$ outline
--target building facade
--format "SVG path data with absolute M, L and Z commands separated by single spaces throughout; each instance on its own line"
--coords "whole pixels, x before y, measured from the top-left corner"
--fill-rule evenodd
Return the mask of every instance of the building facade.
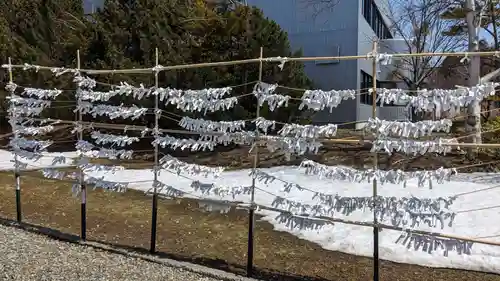
M 404 53 L 408 52 L 406 45 L 403 40 L 394 39 L 388 26 L 388 20 L 385 16 L 390 0 L 331 0 L 337 4 L 330 7 L 328 5 L 318 6 L 313 5 L 314 0 L 239 0 L 240 4 L 255 6 L 263 10 L 264 14 L 282 27 L 287 33 L 293 49 L 302 49 L 304 56 L 340 56 L 365 55 L 372 51 L 374 39 L 379 42 L 379 52 L 388 53 Z M 372 97 L 365 90 L 373 86 L 372 71 L 372 59 L 366 60 L 341 60 L 306 62 L 305 69 L 308 76 L 314 81 L 316 88 L 326 90 L 335 89 L 339 90 L 350 89 L 357 89 L 360 93 L 355 100 L 346 100 L 331 112 L 328 111 L 319 112 L 313 116 L 313 122 L 317 124 L 332 123 L 341 123 L 358 121 L 358 129 L 364 125 L 361 121 L 366 120 L 372 116 Z M 394 79 L 393 73 L 398 62 L 394 60 L 390 66 L 381 66 L 377 75 L 377 82 L 379 87 L 390 88 L 398 87 L 403 88 L 403 84 Z M 398 120 L 405 119 L 409 115 L 403 106 L 384 105 L 377 108 L 377 117 L 388 120 Z M 83 0 L 85 11 L 89 13 L 103 4 L 103 0 Z
M 388 20 L 385 16 L 390 0 L 340 0 L 330 7 L 312 5 L 314 1 L 300 0 L 247 0 L 247 4 L 261 8 L 266 16 L 275 21 L 287 32 L 293 49 L 302 49 L 304 56 L 342 56 L 365 55 L 372 51 L 374 39 L 379 42 L 379 52 L 394 53 L 407 53 L 406 46 L 402 40 L 394 39 L 388 26 Z M 350 89 L 358 89 L 360 93 L 356 100 L 349 100 L 345 101 L 330 113 L 329 111 L 319 112 L 313 117 L 313 122 L 317 124 L 328 123 L 341 123 L 366 120 L 372 116 L 372 98 L 364 89 L 372 87 L 372 59 L 364 60 L 341 60 L 309 62 L 305 63 L 305 70 L 308 76 L 314 81 L 316 88 L 326 90 L 335 89 L 339 90 Z M 388 66 L 381 66 L 377 75 L 379 87 L 391 88 L 402 87 L 402 83 L 398 82 L 393 75 L 396 65 L 401 62 L 393 60 L 393 64 Z M 403 106 L 384 105 L 377 108 L 377 116 L 382 119 L 393 120 L 406 119 L 407 112 Z M 356 127 L 365 126 L 361 121 Z

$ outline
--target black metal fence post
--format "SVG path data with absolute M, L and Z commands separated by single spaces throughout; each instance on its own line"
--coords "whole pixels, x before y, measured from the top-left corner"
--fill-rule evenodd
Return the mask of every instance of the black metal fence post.
M 150 253 L 154 254 L 156 250 L 157 223 L 158 199 L 157 189 L 158 183 L 159 161 L 159 148 L 157 143 L 155 141 L 154 148 L 154 163 L 154 176 L 153 189 L 154 191 L 152 205 L 152 218 L 150 248 Z M 154 135 L 155 139 L 158 139 L 159 133 L 159 120 L 161 117 L 161 111 L 159 111 L 159 99 L 158 95 L 155 95 L 155 124 Z M 158 47 L 155 50 L 155 66 L 159 66 L 159 56 Z M 155 71 L 154 75 L 155 81 L 155 87 L 158 88 L 159 86 L 158 71 Z
M 21 201 L 20 179 L 20 174 L 18 170 L 17 172 L 17 167 L 15 172 L 16 190 L 16 212 L 17 222 L 20 223 L 22 222 L 22 218 Z
M 252 207 L 249 211 L 248 232 L 247 256 L 247 267 L 246 269 L 247 277 L 251 277 L 253 274 L 253 264 L 254 244 L 254 211 L 255 213 L 253 206 Z
M 81 197 L 82 195 L 81 202 L 81 240 L 85 241 L 86 239 L 87 222 L 86 209 L 86 203 L 87 197 L 86 186 L 87 185 L 83 184 L 81 186 Z
M 152 206 L 152 218 L 151 231 L 150 250 L 150 254 L 154 254 L 156 250 L 156 246 L 157 226 L 157 221 L 158 197 L 156 191 L 153 195 Z

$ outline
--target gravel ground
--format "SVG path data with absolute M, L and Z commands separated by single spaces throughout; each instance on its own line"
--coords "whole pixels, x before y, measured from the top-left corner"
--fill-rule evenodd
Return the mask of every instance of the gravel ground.
M 209 281 L 222 280 L 204 276 L 182 269 L 119 254 L 115 254 L 79 245 L 58 241 L 11 227 L 0 226 L 0 280 L 32 281 L 37 280 L 55 281 L 60 280 L 148 280 L 190 280 Z

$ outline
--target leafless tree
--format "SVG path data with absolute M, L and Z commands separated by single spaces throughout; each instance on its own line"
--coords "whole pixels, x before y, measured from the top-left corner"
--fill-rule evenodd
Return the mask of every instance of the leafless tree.
M 441 30 L 447 30 L 453 23 L 441 19 L 440 15 L 446 10 L 447 5 L 446 1 L 426 0 L 394 0 L 386 14 L 391 23 L 391 27 L 396 36 L 404 40 L 407 53 L 425 53 L 448 52 L 455 51 L 460 48 L 465 47 L 465 36 L 446 36 L 442 34 Z M 442 62 L 445 57 L 441 57 L 421 56 L 423 57 L 410 57 L 402 58 L 402 62 L 395 71 L 394 75 L 398 78 L 405 82 L 409 89 L 413 90 L 418 88 L 425 87 L 428 79 L 436 72 L 437 68 Z

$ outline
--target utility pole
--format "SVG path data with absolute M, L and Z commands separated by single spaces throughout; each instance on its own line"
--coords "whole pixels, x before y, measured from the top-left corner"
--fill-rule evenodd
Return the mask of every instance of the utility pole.
M 475 0 L 466 0 L 466 12 L 467 10 L 466 18 L 468 34 L 468 52 L 475 52 L 479 51 L 479 41 L 478 26 L 480 23 L 480 18 L 482 13 L 478 13 Z M 465 127 L 467 132 L 473 136 L 469 139 L 471 143 L 482 143 L 481 130 L 481 118 L 480 114 L 481 110 L 481 103 L 477 101 L 473 101 L 467 108 L 467 115 Z M 480 81 L 480 56 L 471 56 L 469 59 L 468 74 L 469 72 L 469 86 L 476 86 Z M 472 157 L 478 149 L 471 148 L 468 152 L 469 156 Z

